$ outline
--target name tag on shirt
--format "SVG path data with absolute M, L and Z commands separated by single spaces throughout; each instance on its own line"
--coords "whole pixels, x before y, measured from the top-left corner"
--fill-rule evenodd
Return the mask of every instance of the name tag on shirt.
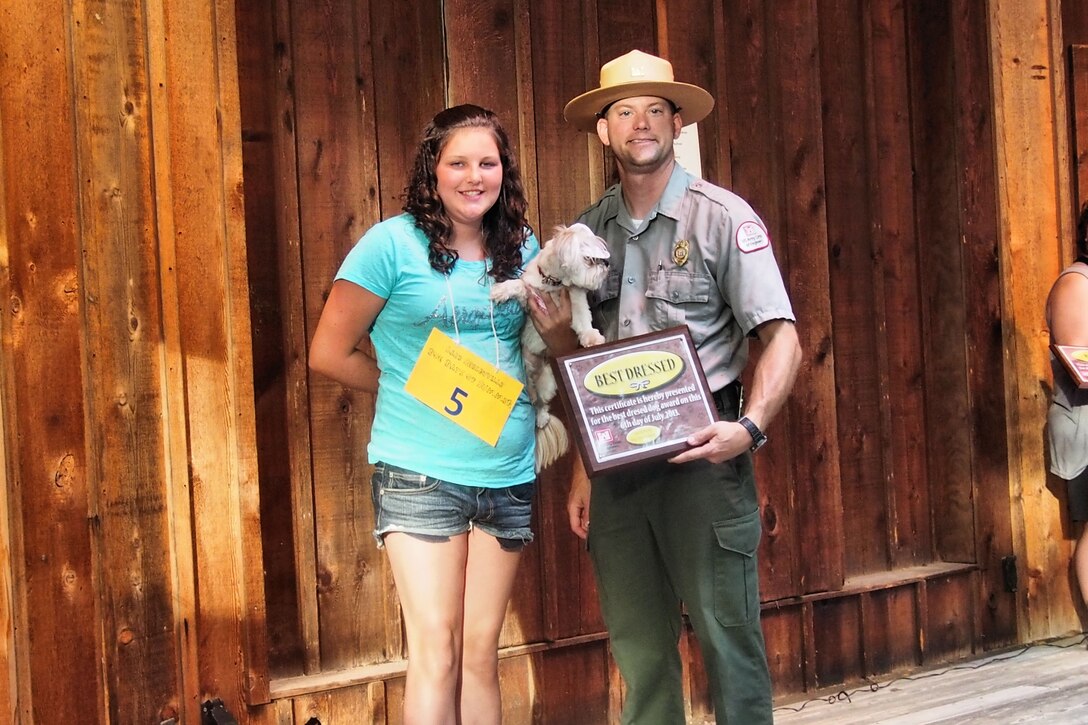
M 524 384 L 458 343 L 435 327 L 431 332 L 419 358 L 406 383 L 405 390 L 418 400 L 492 446 L 495 446 Z

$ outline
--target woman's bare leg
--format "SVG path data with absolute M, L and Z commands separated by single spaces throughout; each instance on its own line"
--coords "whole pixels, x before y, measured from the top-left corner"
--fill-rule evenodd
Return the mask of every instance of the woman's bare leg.
M 511 595 L 520 558 L 520 551 L 504 551 L 496 538 L 474 528 L 469 534 L 469 548 L 464 597 L 463 659 L 460 710 L 462 725 L 498 725 L 501 721 L 501 702 L 497 666 L 498 639 Z
M 408 725 L 456 725 L 458 680 L 462 654 L 462 625 L 464 614 L 465 574 L 469 553 L 468 533 L 455 536 L 444 542 L 425 541 L 404 533 L 395 532 L 385 535 L 385 543 L 404 617 L 409 657 L 404 700 L 404 722 Z

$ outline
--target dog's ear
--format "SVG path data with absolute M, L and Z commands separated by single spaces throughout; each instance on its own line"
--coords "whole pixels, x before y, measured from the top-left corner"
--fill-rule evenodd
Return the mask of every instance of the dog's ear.
M 584 266 L 583 242 L 582 235 L 575 227 L 564 227 L 561 233 L 557 233 L 556 238 L 557 242 L 557 252 L 563 269 L 565 273 L 565 278 L 569 279 L 576 270 Z
M 570 233 L 577 237 L 582 256 L 590 257 L 600 259 L 610 259 L 610 253 L 607 244 L 604 239 L 598 236 L 587 226 L 581 223 L 577 223 L 569 228 Z

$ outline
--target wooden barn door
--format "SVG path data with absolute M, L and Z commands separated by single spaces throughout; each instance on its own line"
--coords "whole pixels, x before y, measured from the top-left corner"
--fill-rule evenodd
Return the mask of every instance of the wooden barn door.
M 542 240 L 602 192 L 612 173 L 596 139 L 573 131 L 561 120 L 564 102 L 597 83 L 599 64 L 637 47 L 669 57 L 679 78 L 711 90 L 717 107 L 698 128 L 703 176 L 748 198 L 767 223 L 797 312 L 805 360 L 799 383 L 757 461 L 764 529 L 760 569 L 768 652 L 777 692 L 794 693 L 963 654 L 1012 640 L 1016 617 L 1002 567 L 1011 550 L 1003 375 L 995 174 L 986 8 L 972 0 L 822 1 L 600 0 L 585 2 L 426 0 L 388 7 L 372 0 L 278 1 L 237 0 L 246 174 L 246 198 L 272 698 L 286 700 L 344 687 L 366 702 L 400 697 L 405 652 L 395 594 L 383 556 L 373 547 L 366 448 L 374 400 L 307 374 L 306 351 L 332 277 L 348 249 L 375 221 L 396 214 L 419 129 L 443 106 L 469 100 L 495 109 L 512 135 L 530 196 L 531 221 Z M 529 702 L 557 723 L 593 712 L 615 715 L 620 697 L 585 553 L 567 529 L 564 509 L 569 461 L 543 475 L 534 526 L 539 538 L 526 557 L 502 639 L 504 688 L 513 714 Z M 685 635 L 692 716 L 708 710 L 697 650 Z

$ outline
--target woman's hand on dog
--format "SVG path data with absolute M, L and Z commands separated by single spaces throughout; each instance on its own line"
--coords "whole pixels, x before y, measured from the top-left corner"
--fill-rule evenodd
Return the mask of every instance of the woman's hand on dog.
M 561 289 L 557 292 L 540 294 L 535 291 L 530 292 L 528 310 L 533 323 L 552 356 L 560 355 L 575 351 L 579 348 L 578 336 L 571 327 L 572 311 L 569 293 L 566 289 Z

